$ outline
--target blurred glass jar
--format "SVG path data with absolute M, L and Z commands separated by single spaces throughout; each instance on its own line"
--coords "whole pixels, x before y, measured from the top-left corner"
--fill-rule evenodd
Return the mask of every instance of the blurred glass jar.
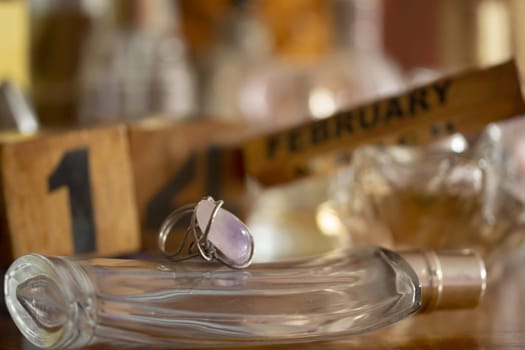
M 128 1 L 121 0 L 113 2 L 113 11 L 108 17 L 99 19 L 85 48 L 82 63 L 80 88 L 81 94 L 80 121 L 86 121 L 96 119 L 118 119 L 129 120 L 143 118 L 154 113 L 179 118 L 184 118 L 192 115 L 196 108 L 196 84 L 193 70 L 187 59 L 184 41 L 178 33 L 177 13 L 173 2 L 165 0 L 136 0 Z
M 489 265 L 493 266 L 510 247 L 519 245 L 524 237 L 523 226 L 525 218 L 525 186 L 520 182 L 519 167 L 514 157 L 509 157 L 502 142 L 502 128 L 491 124 L 473 147 L 460 152 L 453 151 L 459 142 L 424 148 L 404 146 L 363 146 L 354 152 L 351 166 L 339 172 L 332 183 L 330 208 L 336 211 L 341 222 L 347 229 L 354 244 L 377 244 L 398 249 L 418 247 L 445 249 L 474 248 L 483 255 Z

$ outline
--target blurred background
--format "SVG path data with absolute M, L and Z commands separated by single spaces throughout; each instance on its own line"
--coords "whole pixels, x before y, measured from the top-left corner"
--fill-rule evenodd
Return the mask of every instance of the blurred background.
M 48 126 L 120 120 L 128 121 L 157 116 L 174 119 L 193 119 L 215 118 L 241 120 L 262 124 L 269 128 L 279 128 L 314 118 L 323 118 L 339 110 L 382 95 L 388 94 L 462 68 L 488 65 L 516 56 L 520 64 L 525 58 L 525 25 L 519 19 L 525 17 L 525 2 L 517 0 L 330 0 L 116 0 L 0 0 L 0 53 L 0 79 L 10 79 L 21 87 L 33 105 L 42 124 Z
M 1 83 L 7 81 L 21 89 L 43 128 L 122 122 L 129 123 L 145 119 L 230 121 L 252 124 L 256 131 L 278 129 L 330 116 L 337 111 L 406 89 L 462 69 L 487 66 L 515 57 L 525 79 L 525 0 L 143 0 L 0 0 L 0 120 L 3 100 L 11 96 Z M 287 188 L 263 189 L 248 182 L 249 204 L 247 222 L 256 240 L 257 258 L 262 261 L 291 256 L 291 252 L 311 254 L 352 243 L 347 227 L 341 224 L 340 215 L 329 204 L 331 179 L 316 178 Z M 164 195 L 175 174 L 193 164 L 180 159 L 219 130 L 224 138 L 240 138 L 244 132 L 229 126 L 229 132 L 211 122 L 211 126 L 179 131 L 163 126 L 165 133 L 137 136 L 136 147 L 146 150 L 134 159 L 137 200 L 142 233 L 152 231 L 153 235 L 143 234 L 143 248 L 156 247 L 157 223 L 145 229 L 148 205 L 157 193 Z M 440 200 L 432 210 L 421 206 L 396 217 L 428 217 L 445 208 L 435 220 L 447 223 L 451 202 Z M 200 183 L 215 185 L 199 162 L 196 179 L 176 198 L 179 205 L 200 190 Z M 521 162 L 525 163 L 525 121 L 522 117 L 520 129 L 511 127 L 521 146 Z M 221 199 L 234 200 L 240 190 L 236 188 Z M 525 226 L 520 226 L 520 245 L 524 240 Z M 220 169 L 227 181 L 232 169 Z M 172 145 L 165 140 L 180 140 Z M 515 311 L 515 301 L 508 310 Z M 379 240 L 367 243 L 384 244 Z

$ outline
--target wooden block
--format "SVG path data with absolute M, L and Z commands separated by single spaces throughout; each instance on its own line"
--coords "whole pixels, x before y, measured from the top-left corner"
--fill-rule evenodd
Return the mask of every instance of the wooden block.
M 157 251 L 157 233 L 163 221 L 171 211 L 182 205 L 200 200 L 204 196 L 208 195 L 225 201 L 225 207 L 239 215 L 243 204 L 245 190 L 244 175 L 241 166 L 240 151 L 233 146 L 257 131 L 244 124 L 218 121 L 188 122 L 179 122 L 156 120 L 149 120 L 129 126 L 129 136 L 138 207 L 143 239 L 143 246 L 146 250 Z
M 2 264 L 9 264 L 14 257 L 33 252 L 57 255 L 87 254 L 114 255 L 136 251 L 140 246 L 140 240 L 127 136 L 125 126 L 116 126 L 52 133 L 42 133 L 28 137 L 24 136 L 0 134 L 0 187 L 1 199 L 0 212 L 2 227 L 1 238 Z

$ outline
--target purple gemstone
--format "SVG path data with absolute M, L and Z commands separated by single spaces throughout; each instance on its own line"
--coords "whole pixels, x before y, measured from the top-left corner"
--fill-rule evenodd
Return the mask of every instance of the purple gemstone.
M 235 216 L 225 209 L 220 208 L 210 229 L 208 236 L 208 240 L 221 252 L 224 257 L 235 265 L 242 265 L 248 262 L 252 254 L 252 238 L 247 226 L 243 223 Z M 214 201 L 202 200 L 196 205 L 196 216 L 199 227 L 204 232 L 209 221 L 215 205 Z

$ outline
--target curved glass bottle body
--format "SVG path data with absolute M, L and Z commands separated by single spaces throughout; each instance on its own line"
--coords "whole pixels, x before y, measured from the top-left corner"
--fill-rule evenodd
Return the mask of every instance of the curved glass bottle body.
M 6 303 L 15 322 L 25 337 L 38 346 L 48 348 L 70 348 L 100 342 L 187 347 L 230 346 L 285 343 L 338 338 L 371 330 L 389 325 L 417 311 L 421 304 L 421 289 L 418 278 L 410 266 L 396 254 L 379 248 L 353 250 L 297 262 L 264 264 L 253 266 L 246 270 L 234 270 L 221 266 L 199 261 L 178 264 L 132 260 L 102 259 L 83 260 L 35 255 L 27 255 L 14 262 L 6 275 L 5 284 Z

